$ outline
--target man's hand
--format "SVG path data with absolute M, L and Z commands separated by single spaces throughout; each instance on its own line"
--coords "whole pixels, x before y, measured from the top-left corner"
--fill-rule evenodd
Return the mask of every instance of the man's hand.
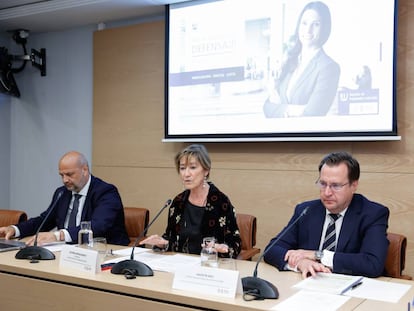
M 38 245 L 44 245 L 42 244 L 52 243 L 57 241 L 55 234 L 52 232 L 39 232 L 37 241 Z M 32 236 L 26 241 L 26 245 L 30 246 L 34 245 L 35 237 L 36 236 Z
M 302 278 L 306 278 L 310 276 L 315 276 L 317 272 L 320 272 L 331 273 L 331 270 L 327 267 L 325 266 L 321 263 L 314 261 L 316 260 L 306 259 L 307 258 L 300 260 L 297 266 L 297 268 L 302 274 Z
M 4 239 L 9 239 L 15 236 L 15 230 L 13 226 L 8 226 L 6 227 L 0 227 L 0 236 L 4 236 L 6 238 Z
M 298 266 L 299 262 L 303 259 L 307 259 L 314 260 L 315 258 L 315 251 L 309 250 L 297 249 L 299 250 L 289 250 L 285 255 L 285 261 L 287 261 L 289 265 L 289 266 L 294 267 Z

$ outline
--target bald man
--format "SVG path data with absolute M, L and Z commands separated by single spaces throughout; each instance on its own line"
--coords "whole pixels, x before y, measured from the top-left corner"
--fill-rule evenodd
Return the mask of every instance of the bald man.
M 21 238 L 31 236 L 27 241 L 27 245 L 33 245 L 35 233 L 51 208 L 53 208 L 41 229 L 37 241 L 39 245 L 52 242 L 63 241 L 77 244 L 81 221 L 91 221 L 92 229 L 94 236 L 106 237 L 108 244 L 128 245 L 129 239 L 125 227 L 123 205 L 117 188 L 90 174 L 87 158 L 81 152 L 71 151 L 62 156 L 59 162 L 59 174 L 64 185 L 55 190 L 49 208 L 38 216 L 16 225 L 0 228 L 0 235 L 7 239 L 16 237 Z

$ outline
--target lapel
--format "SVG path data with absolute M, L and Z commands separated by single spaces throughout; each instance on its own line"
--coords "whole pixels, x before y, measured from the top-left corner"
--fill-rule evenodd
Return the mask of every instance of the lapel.
M 319 51 L 310 61 L 302 73 L 299 77 L 294 86 L 293 89 L 296 90 L 302 87 L 303 84 L 308 84 L 310 79 L 310 77 L 314 77 L 315 75 L 314 73 L 318 67 L 318 63 L 321 56 L 322 51 Z
M 355 234 L 356 229 L 359 225 L 360 221 L 359 220 L 359 215 L 361 212 L 362 204 L 357 203 L 361 200 L 356 200 L 356 196 L 355 194 L 348 208 L 344 217 L 339 236 L 336 250 L 340 252 L 343 251 L 350 240 L 351 236 Z
M 88 219 L 89 221 L 88 213 L 90 209 L 91 204 L 90 202 L 91 194 L 95 180 L 93 176 L 91 174 L 91 180 L 88 191 L 86 195 L 82 211 L 81 220 L 82 221 Z
M 307 231 L 309 244 L 309 249 L 319 249 L 319 245 L 321 237 L 324 222 L 326 213 L 325 208 L 322 204 L 320 200 L 318 200 L 317 203 L 310 208 L 308 218 L 309 219 L 308 223 L 308 227 Z
M 68 212 L 69 206 L 72 196 L 71 191 L 65 189 L 65 190 L 60 200 L 59 205 L 56 211 L 57 215 L 56 219 L 59 220 L 57 224 L 58 228 L 64 228 L 64 223 Z

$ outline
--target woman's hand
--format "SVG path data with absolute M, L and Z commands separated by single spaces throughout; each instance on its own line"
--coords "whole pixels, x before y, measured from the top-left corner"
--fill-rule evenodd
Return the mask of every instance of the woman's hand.
M 214 248 L 215 248 L 217 252 L 222 253 L 228 253 L 229 249 L 228 245 L 226 244 L 221 244 L 215 243 Z
M 139 245 L 147 244 L 150 245 L 154 245 L 158 247 L 162 248 L 169 243 L 168 240 L 166 240 L 158 235 L 152 235 L 141 241 L 140 240 Z

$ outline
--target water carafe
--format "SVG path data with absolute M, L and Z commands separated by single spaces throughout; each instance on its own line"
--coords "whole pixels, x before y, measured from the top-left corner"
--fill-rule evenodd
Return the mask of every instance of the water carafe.
M 93 243 L 93 233 L 91 227 L 91 222 L 89 221 L 82 221 L 80 225 L 81 227 L 78 234 L 78 245 L 81 246 L 88 247 L 92 247 Z

